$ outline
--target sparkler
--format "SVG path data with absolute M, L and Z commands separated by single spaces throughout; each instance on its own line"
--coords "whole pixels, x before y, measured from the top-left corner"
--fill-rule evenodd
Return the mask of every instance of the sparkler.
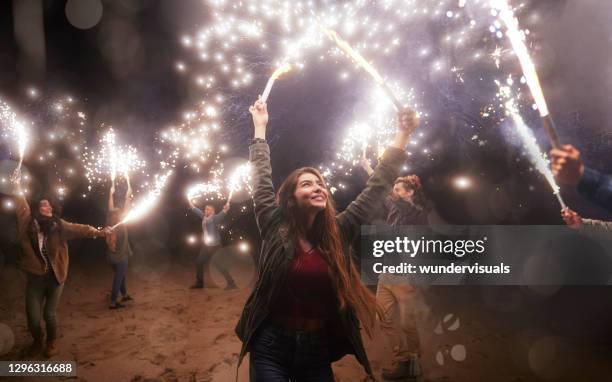
M 172 173 L 171 169 L 164 174 L 155 176 L 155 184 L 152 190 L 134 207 L 127 214 L 120 222 L 111 227 L 112 230 L 122 224 L 125 224 L 140 218 L 150 211 L 160 199 L 161 193 L 167 184 L 169 178 Z
M 250 163 L 246 163 L 237 167 L 231 175 L 228 182 L 228 187 L 230 191 L 228 197 L 228 201 L 230 201 L 234 193 L 240 191 L 245 184 L 249 192 L 251 191 L 251 168 Z
M 99 152 L 91 150 L 86 151 L 83 155 L 84 166 L 86 170 L 86 176 L 90 183 L 97 181 L 101 182 L 106 176 L 110 176 L 111 181 L 115 182 L 117 174 L 121 174 L 128 178 L 129 174 L 139 170 L 144 170 L 147 162 L 141 159 L 136 148 L 129 145 L 120 145 L 117 141 L 117 135 L 111 127 L 102 137 L 99 144 L 100 148 Z
M 499 13 L 499 17 L 507 27 L 506 34 L 518 58 L 528 86 L 531 92 L 540 114 L 546 132 L 553 147 L 558 148 L 560 144 L 553 119 L 550 115 L 546 100 L 542 89 L 536 69 L 525 43 L 525 33 L 519 29 L 519 23 L 508 3 L 507 0 L 491 0 L 491 5 L 493 9 L 497 9 Z
M 290 63 L 285 63 L 279 67 L 274 71 L 272 75 L 269 79 L 267 83 L 263 93 L 261 97 L 262 102 L 266 102 L 271 90 L 274 83 L 280 76 L 284 74 L 289 72 L 292 68 Z
M 18 117 L 8 104 L 1 100 L 0 101 L 0 122 L 17 143 L 19 159 L 18 165 L 16 171 L 21 169 L 25 152 L 29 139 L 25 124 L 25 122 L 18 118 Z
M 350 57 L 374 79 L 394 105 L 397 110 L 401 110 L 403 106 L 395 95 L 387 85 L 385 81 L 372 64 L 371 64 L 357 51 L 352 48 L 350 44 L 340 37 L 334 30 L 321 26 L 321 28 L 326 35 L 343 51 Z
M 517 132 L 532 162 L 540 173 L 545 177 L 563 210 L 567 207 L 560 194 L 560 188 L 556 183 L 550 167 L 550 163 L 546 156 L 541 151 L 534 136 L 529 128 L 524 121 L 518 110 L 515 99 L 511 97 L 511 88 L 500 85 L 500 98 L 506 99 L 505 108 L 508 114 L 512 119 Z
M 208 201 L 218 199 L 222 199 L 223 195 L 221 191 L 222 191 L 222 187 L 219 181 L 216 179 L 207 183 L 202 183 L 196 184 L 187 189 L 186 195 L 187 199 L 191 201 L 196 198 L 203 197 Z

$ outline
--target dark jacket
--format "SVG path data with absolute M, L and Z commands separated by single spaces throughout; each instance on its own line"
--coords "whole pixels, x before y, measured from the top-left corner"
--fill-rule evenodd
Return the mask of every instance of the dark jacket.
M 268 316 L 274 299 L 280 289 L 285 285 L 287 273 L 295 252 L 294 238 L 290 237 L 288 227 L 282 216 L 282 212 L 276 202 L 276 197 L 272 181 L 269 146 L 265 143 L 255 143 L 250 146 L 250 158 L 253 168 L 253 195 L 255 216 L 262 239 L 262 248 L 256 285 L 246 303 L 236 328 L 236 333 L 243 343 L 238 362 L 238 367 L 249 350 L 250 342 L 257 330 Z M 406 160 L 405 151 L 395 148 L 388 148 L 381 159 L 373 174 L 367 182 L 366 187 L 355 200 L 341 213 L 337 215 L 336 219 L 350 271 L 351 258 L 349 244 L 359 234 L 361 225 L 370 223 L 377 202 L 386 197 L 392 188 L 394 180 L 398 177 L 400 167 Z M 354 312 L 347 308 L 343 313 L 338 312 L 339 329 L 331 333 L 330 350 L 333 362 L 346 354 L 353 353 L 369 375 L 372 371 L 363 344 L 360 332 L 360 324 Z
M 390 226 L 414 225 L 428 225 L 428 211 L 424 208 L 416 205 L 411 202 L 402 199 L 394 200 L 390 197 L 388 197 L 385 203 L 388 213 L 386 221 Z
M 577 186 L 577 190 L 582 196 L 604 208 L 611 212 L 612 212 L 612 175 L 604 174 L 591 168 L 585 167 L 583 175 Z

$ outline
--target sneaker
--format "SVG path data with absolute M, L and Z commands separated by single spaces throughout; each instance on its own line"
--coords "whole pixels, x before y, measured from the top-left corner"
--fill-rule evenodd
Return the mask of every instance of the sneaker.
M 50 341 L 48 341 L 46 347 L 44 351 L 44 354 L 46 358 L 50 358 L 60 353 L 59 352 L 59 351 L 54 340 Z
M 124 308 L 127 306 L 118 302 L 114 302 L 116 303 L 111 303 L 111 306 L 110 304 L 109 309 L 117 309 Z
M 197 283 L 190 286 L 190 289 L 202 289 L 204 287 L 203 284 Z
M 417 356 L 412 356 L 408 361 L 404 361 L 396 363 L 394 368 L 390 370 L 384 370 L 382 375 L 385 380 L 398 380 L 407 379 L 417 381 L 419 381 L 421 376 L 421 369 L 420 364 Z
M 130 295 L 126 295 L 122 297 L 121 302 L 133 301 L 133 299 Z

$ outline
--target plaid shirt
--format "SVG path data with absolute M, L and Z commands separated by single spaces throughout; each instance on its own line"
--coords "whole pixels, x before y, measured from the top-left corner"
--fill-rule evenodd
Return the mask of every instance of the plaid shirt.
M 577 187 L 578 192 L 584 197 L 611 212 L 612 212 L 612 175 L 608 175 L 592 169 L 585 167 L 583 175 Z

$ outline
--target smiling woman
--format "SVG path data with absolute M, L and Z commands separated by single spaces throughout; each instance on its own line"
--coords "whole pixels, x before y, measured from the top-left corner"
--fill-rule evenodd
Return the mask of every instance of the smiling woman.
M 399 125 L 394 142 L 385 152 L 364 190 L 341 214 L 337 213 L 322 175 L 314 168 L 306 167 L 295 170 L 284 181 L 275 195 L 271 177 L 270 151 L 264 137 L 268 120 L 267 106 L 260 98 L 250 109 L 255 127 L 255 138 L 250 148 L 250 157 L 253 168 L 253 194 L 256 218 L 263 241 L 259 276 L 255 289 L 248 299 L 236 330 L 243 344 L 240 361 L 248 351 L 251 355 L 250 370 L 251 380 L 274 380 L 283 381 L 307 379 L 321 381 L 334 381 L 331 363 L 348 354 L 354 354 L 370 376 L 372 372 L 363 344 L 360 332 L 360 321 L 368 333 L 378 316 L 382 315 L 374 297 L 362 283 L 351 256 L 350 244 L 359 232 L 361 225 L 370 223 L 377 202 L 389 193 L 406 157 L 404 150 L 410 135 L 417 127 L 418 120 L 413 110 L 405 109 L 398 114 Z

